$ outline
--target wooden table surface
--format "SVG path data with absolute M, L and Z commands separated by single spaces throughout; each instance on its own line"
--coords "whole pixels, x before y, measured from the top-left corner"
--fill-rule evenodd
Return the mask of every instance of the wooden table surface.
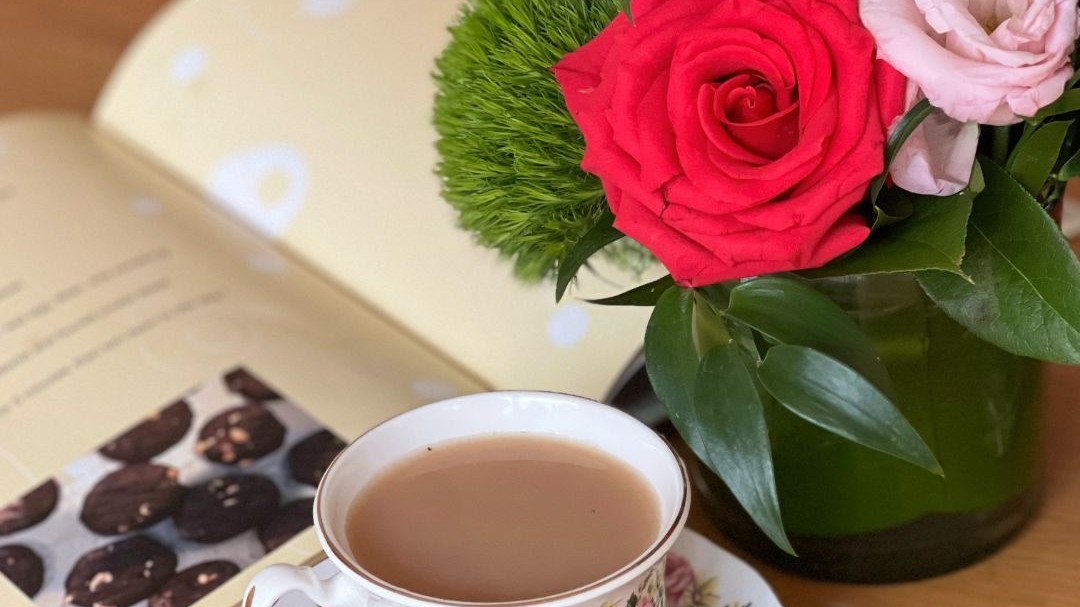
M 1010 546 L 986 561 L 953 574 L 922 582 L 879 586 L 847 585 L 810 581 L 781 573 L 756 563 L 787 607 L 977 607 L 1000 606 L 1048 607 L 1080 607 L 1080 414 L 1074 403 L 1080 393 L 1080 368 L 1052 367 L 1047 374 L 1046 487 L 1045 503 L 1036 520 Z M 88 113 L 106 77 L 126 44 L 166 0 L 0 0 L 0 112 L 31 109 L 55 108 Z M 700 510 L 695 509 L 690 525 L 731 549 L 730 545 L 713 530 Z

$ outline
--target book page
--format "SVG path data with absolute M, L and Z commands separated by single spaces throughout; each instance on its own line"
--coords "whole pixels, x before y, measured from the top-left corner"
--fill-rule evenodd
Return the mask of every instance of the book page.
M 108 587 L 97 568 L 109 566 L 157 583 L 159 576 L 210 561 L 227 561 L 222 570 L 206 573 L 225 578 L 243 569 L 205 604 L 234 604 L 252 567 L 265 561 L 302 562 L 319 553 L 310 524 L 310 500 L 329 458 L 347 441 L 394 414 L 440 398 L 481 390 L 484 386 L 234 222 L 76 117 L 29 115 L 0 120 L 0 396 L 0 553 L 21 563 L 37 562 L 40 575 L 16 576 L 24 591 L 0 577 L 0 604 L 56 607 L 71 591 L 71 582 Z M 136 555 L 155 566 L 134 572 L 110 562 L 106 553 Z M 98 597 L 78 595 L 79 604 L 98 602 Z
M 175 172 L 230 212 L 319 267 L 496 387 L 558 390 L 601 399 L 640 348 L 649 309 L 604 308 L 587 305 L 579 298 L 614 294 L 648 280 L 602 271 L 605 281 L 588 275 L 562 306 L 555 306 L 553 284 L 522 286 L 512 277 L 510 264 L 474 244 L 470 235 L 457 227 L 455 211 L 440 199 L 432 113 L 434 60 L 448 41 L 447 27 L 457 15 L 459 0 L 180 0 L 164 13 L 135 43 L 115 73 L 96 110 L 96 122 Z

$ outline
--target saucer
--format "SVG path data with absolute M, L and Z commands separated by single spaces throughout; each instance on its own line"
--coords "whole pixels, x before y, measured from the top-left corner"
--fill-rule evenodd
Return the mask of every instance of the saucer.
M 680 535 L 668 557 L 665 578 L 667 589 L 667 607 L 782 607 L 772 590 L 761 576 L 749 565 L 696 532 L 686 528 Z M 313 603 L 295 592 L 279 600 L 276 607 L 315 607 Z M 329 577 L 335 570 L 329 561 L 325 560 L 315 566 L 316 573 L 321 577 Z

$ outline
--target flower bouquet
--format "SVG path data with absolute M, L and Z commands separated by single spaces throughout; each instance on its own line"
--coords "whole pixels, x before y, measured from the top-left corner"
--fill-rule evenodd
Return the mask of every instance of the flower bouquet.
M 1035 360 L 1080 363 L 1080 268 L 1053 215 L 1067 180 L 1080 174 L 1080 91 L 1074 69 L 1079 14 L 1074 0 L 473 0 L 466 4 L 438 66 L 435 113 L 445 197 L 482 244 L 500 249 L 523 280 L 553 279 L 561 299 L 577 274 L 598 256 L 638 271 L 655 259 L 668 271 L 662 278 L 593 303 L 654 307 L 643 341 L 648 376 L 678 432 L 759 529 L 784 553 L 813 552 L 814 540 L 881 532 L 940 513 L 985 513 L 1026 493 L 1033 483 Z M 1002 541 L 1023 522 L 1021 517 L 989 541 Z M 989 550 L 985 542 L 971 550 L 971 559 Z

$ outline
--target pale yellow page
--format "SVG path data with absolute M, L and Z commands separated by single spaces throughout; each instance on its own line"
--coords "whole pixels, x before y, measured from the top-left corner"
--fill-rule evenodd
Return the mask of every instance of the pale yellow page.
M 176 470 L 181 484 L 191 487 L 228 473 L 255 473 L 274 479 L 283 502 L 312 496 L 314 489 L 291 476 L 286 453 L 299 440 L 323 426 L 347 440 L 393 414 L 435 399 L 482 389 L 480 385 L 268 245 L 74 117 L 24 116 L 0 120 L 0 393 L 0 507 L 50 476 L 60 484 L 60 501 L 44 520 L 19 531 L 2 530 L 9 522 L 0 511 L 0 546 L 19 542 L 38 552 L 45 561 L 45 586 L 36 598 L 41 607 L 61 605 L 65 578 L 80 555 L 128 535 L 104 536 L 79 521 L 88 489 L 124 464 L 96 453 L 110 438 L 181 398 L 195 414 L 188 430 L 149 460 Z M 257 401 L 285 428 L 284 438 L 251 432 L 273 449 L 266 454 L 215 458 L 206 448 L 204 429 L 212 417 L 250 400 L 227 386 L 223 375 L 238 366 L 255 375 L 283 397 Z M 302 533 L 267 559 L 254 530 L 220 543 L 199 544 L 177 538 L 179 526 L 169 519 L 141 531 L 177 551 L 180 569 L 211 558 L 225 558 L 250 568 L 221 589 L 207 605 L 235 603 L 252 564 L 273 561 L 303 561 L 318 553 L 312 532 Z M 0 606 L 31 604 L 0 577 Z
M 95 113 L 99 125 L 136 145 L 216 199 L 225 208 L 315 264 L 498 388 L 542 388 L 601 398 L 640 347 L 648 310 L 599 308 L 580 302 L 580 297 L 618 292 L 641 282 L 604 273 L 613 283 L 584 284 L 565 305 L 555 306 L 552 285 L 520 286 L 496 255 L 473 244 L 470 235 L 457 229 L 453 210 L 440 200 L 431 118 L 433 61 L 449 39 L 445 28 L 456 16 L 458 0 L 184 0 L 172 6 L 134 45 L 113 78 Z

